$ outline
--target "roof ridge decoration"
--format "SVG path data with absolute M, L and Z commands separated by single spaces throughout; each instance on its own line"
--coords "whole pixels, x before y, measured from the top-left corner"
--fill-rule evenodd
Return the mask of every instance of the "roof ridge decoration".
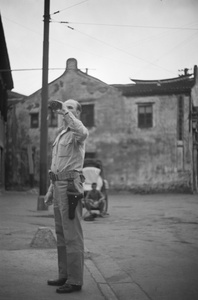
M 155 84 L 160 85 L 164 83 L 168 83 L 181 82 L 188 81 L 192 79 L 192 74 L 188 74 L 188 75 L 176 77 L 175 78 L 163 79 L 150 80 L 146 80 L 136 79 L 130 78 L 130 80 L 136 84 Z
M 130 79 L 133 81 L 129 84 L 116 84 L 112 85 L 120 90 L 124 96 L 129 97 L 136 96 L 140 96 L 145 95 L 143 96 L 158 95 L 167 95 L 171 94 L 190 93 L 191 89 L 194 85 L 194 77 L 189 74 L 187 75 L 183 75 L 179 77 L 167 79 L 157 80 L 144 80 Z

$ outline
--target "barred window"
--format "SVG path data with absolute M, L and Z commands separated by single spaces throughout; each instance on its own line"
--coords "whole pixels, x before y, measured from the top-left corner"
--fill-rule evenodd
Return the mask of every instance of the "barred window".
M 149 128 L 153 126 L 153 108 L 152 104 L 148 103 L 146 104 L 138 104 L 138 127 L 141 128 Z

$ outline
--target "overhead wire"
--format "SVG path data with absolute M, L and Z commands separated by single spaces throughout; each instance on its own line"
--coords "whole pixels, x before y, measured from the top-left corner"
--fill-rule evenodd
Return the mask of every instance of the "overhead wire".
M 155 61 L 157 61 L 171 52 L 180 46 L 185 43 L 185 45 L 187 45 L 186 42 L 190 40 L 192 41 L 194 38 L 198 38 L 198 35 L 195 33 L 194 33 L 187 38 L 173 47 L 168 51 L 162 55 L 158 57 Z
M 131 25 L 121 24 L 123 25 L 117 24 L 112 24 L 92 23 L 75 22 L 63 21 L 57 21 L 57 23 L 64 24 L 68 28 L 72 30 L 74 30 L 95 40 L 106 45 L 124 53 L 126 53 L 126 54 L 134 57 L 137 59 L 147 62 L 148 65 L 153 65 L 161 69 L 163 69 L 167 71 L 172 73 L 172 71 L 168 70 L 165 68 L 156 64 L 155 62 L 159 60 L 159 58 L 163 57 L 163 55 L 156 60 L 152 62 L 132 54 L 122 49 L 116 47 L 87 34 L 72 27 L 66 24 L 78 24 L 91 25 L 110 26 L 129 27 L 145 28 L 160 29 L 166 29 L 166 33 L 169 30 L 190 30 L 197 31 L 198 29 L 198 28 L 186 27 L 173 27 L 153 26 L 145 26 Z M 173 47 L 169 52 L 176 48 L 180 45 L 184 43 L 182 42 L 177 46 Z M 198 34 L 196 33 L 191 36 Z M 189 39 L 188 37 L 187 41 Z
M 168 71 L 170 73 L 174 73 L 156 64 L 157 61 L 168 54 L 171 50 L 172 51 L 180 46 L 179 45 L 183 44 L 185 41 L 182 42 L 171 49 L 165 53 L 161 55 L 155 60 L 151 62 L 147 60 L 132 54 L 124 50 L 114 46 L 93 36 L 87 34 L 82 31 L 75 29 L 72 25 L 98 26 L 111 27 L 129 28 L 146 29 L 155 29 L 160 31 L 165 30 L 167 31 L 165 32 L 178 30 L 185 31 L 183 30 L 190 31 L 195 31 L 196 33 L 192 35 L 193 38 L 197 32 L 198 28 L 194 28 L 197 26 L 193 26 L 191 29 L 189 26 L 181 27 L 174 27 L 166 26 L 168 27 L 158 26 L 141 25 L 121 24 L 111 24 L 99 23 L 77 22 L 66 22 L 67 28 L 80 34 L 88 37 L 97 41 L 98 42 L 102 43 L 107 46 L 115 49 L 133 57 L 139 60 L 146 62 L 149 66 L 153 65 L 161 69 Z M 69 45 L 69 46 L 84 52 L 89 53 L 93 55 L 116 61 L 117 62 L 121 62 L 117 59 L 113 59 L 113 57 L 109 57 L 102 55 L 97 54 L 97 53 L 85 50 Z M 55 15 L 63 11 L 67 10 L 84 3 L 90 0 L 85 0 L 68 7 L 67 7 L 52 14 L 49 16 Z M 10 71 L 16 72 L 21 71 L 38 71 L 43 69 L 41 68 L 31 68 L 27 69 L 11 69 Z M 42 37 L 42 33 L 40 31 L 39 33 L 15 21 L 10 21 L 26 29 L 38 34 Z M 156 37 L 147 37 L 138 41 L 140 46 L 140 41 L 143 42 L 147 40 L 151 41 L 151 39 Z M 49 68 L 49 70 L 62 70 L 66 68 Z M 57 42 L 64 44 L 68 46 L 68 44 L 63 41 L 56 40 Z M 125 62 L 129 65 L 133 65 L 129 61 Z M 50 18 L 50 22 L 56 22 L 55 20 L 53 21 Z M 160 38 L 161 37 L 161 33 L 159 33 Z M 55 40 L 54 38 L 51 38 L 51 40 Z M 5 70 L 0 70 L 1 72 Z
M 57 40 L 57 39 L 52 38 L 50 39 L 56 42 L 60 43 L 64 45 L 67 45 L 67 47 L 70 47 L 81 51 L 82 52 L 88 53 L 95 56 L 102 57 L 102 55 L 99 55 L 94 52 L 89 51 L 85 50 L 84 50 L 81 48 L 79 48 L 64 42 L 64 41 Z M 40 36 L 44 36 L 41 33 L 31 29 L 17 22 L 13 21 L 8 18 L 4 16 L 4 18 L 13 23 L 17 24 L 17 25 L 25 28 L 25 29 L 33 32 L 40 35 Z M 31 68 L 30 69 L 26 69 L 22 68 L 24 69 L 19 69 L 5 70 L 8 71 L 34 71 L 39 70 L 39 68 L 35 69 Z M 49 72 L 51 70 L 60 69 L 60 70 L 65 68 L 49 68 Z M 2 71 L 4 71 L 3 69 Z
M 41 68 L 24 68 L 20 69 L 0 69 L 0 72 L 10 72 L 25 71 L 39 71 L 43 69 Z M 62 70 L 66 68 L 64 68 L 50 68 L 47 70 Z
M 149 42 L 153 41 L 153 40 L 165 38 L 166 35 L 169 34 L 170 31 L 168 30 L 166 30 L 161 33 L 157 32 L 159 33 L 153 35 L 149 35 L 145 38 L 137 40 L 136 43 L 137 45 L 138 47 L 146 41 L 149 40 Z M 197 24 L 197 22 L 192 22 L 185 25 Z M 133 45 L 134 48 L 136 45 Z M 180 29 L 176 30 L 179 31 L 179 30 Z
M 24 68 L 22 69 L 0 69 L 0 72 L 10 72 L 25 71 L 40 71 L 44 68 Z M 48 68 L 49 71 L 53 70 L 57 71 L 55 70 L 65 70 L 65 68 Z M 88 69 L 86 68 L 80 68 L 83 69 Z M 90 71 L 90 68 L 89 69 Z
M 134 43 L 137 43 L 137 45 L 141 45 L 139 43 L 147 40 L 151 41 L 152 39 L 158 37 L 159 35 L 162 36 L 162 33 L 157 33 L 156 35 L 156 33 L 152 35 L 149 35 L 145 38 L 140 39 Z M 53 19 L 50 20 L 54 23 L 68 24 L 66 23 L 68 22 L 57 21 Z M 72 29 L 73 30 L 74 30 L 73 27 L 72 27 L 68 25 L 68 28 Z M 168 31 L 167 29 L 163 34 L 167 33 Z
M 127 27 L 132 28 L 155 29 L 160 29 L 177 30 L 189 30 L 198 31 L 198 28 L 182 27 L 177 27 L 159 26 L 141 25 L 137 25 L 121 24 L 117 24 L 99 23 L 92 23 L 78 22 L 64 21 L 60 21 L 60 23 L 70 24 L 79 25 L 85 25 L 100 26 L 117 27 Z
M 197 33 L 193 33 L 193 34 L 187 37 L 186 39 L 179 43 L 175 46 L 170 49 L 161 55 L 156 59 L 152 62 L 155 63 L 161 59 L 162 58 L 163 58 L 168 54 L 179 47 L 180 46 L 185 43 L 185 45 L 187 41 L 191 40 L 191 41 L 198 37 Z M 148 64 L 142 67 L 138 72 L 139 73 L 142 71 L 140 70 L 145 70 L 149 65 L 150 67 L 150 63 L 148 63 Z M 196 22 L 190 22 L 192 23 L 188 23 L 187 25 L 193 24 Z
M 107 26 L 126 27 L 143 28 L 162 29 L 166 29 L 166 31 L 171 30 L 176 30 L 174 29 L 181 30 L 198 30 L 198 28 L 180 27 L 173 27 L 153 26 L 145 26 L 122 24 L 113 24 L 93 23 L 87 23 L 60 21 L 58 21 L 50 19 L 51 22 L 56 23 L 64 24 L 65 26 L 71 30 L 76 31 L 81 34 L 93 39 L 110 47 L 136 58 L 136 59 L 141 60 L 147 62 L 147 64 L 156 66 L 157 67 L 165 70 L 172 73 L 171 71 L 156 64 L 154 63 L 156 62 L 151 62 L 149 61 L 132 54 L 119 48 L 109 44 L 83 32 L 78 30 L 71 26 L 65 24 L 75 24 L 90 25 Z M 73 7 L 89 1 L 90 0 L 85 0 L 78 3 L 76 4 L 56 12 L 51 15 Z M 17 22 L 9 20 L 11 19 L 5 18 L 12 22 L 17 24 L 17 25 L 21 26 L 38 34 L 39 33 L 23 25 Z M 31 71 L 38 70 L 40 69 L 14 69 L 11 71 Z M 48 70 L 60 70 L 64 68 L 62 68 L 51 68 Z M 91 53 L 93 54 L 99 56 L 95 53 Z M 85 51 L 83 51 L 89 53 L 91 52 Z M 41 35 L 40 32 L 39 35 Z M 156 59 L 159 60 L 159 59 L 160 58 Z M 77 47 L 72 47 L 75 48 Z
M 56 11 L 50 15 L 54 15 L 59 13 L 65 10 L 72 8 L 81 4 L 90 1 L 88 0 L 83 0 L 85 1 L 81 1 L 81 2 L 68 7 L 60 10 Z
M 87 34 L 72 27 L 65 24 L 64 24 L 66 27 L 81 34 L 86 36 L 99 42 L 108 46 L 124 53 L 137 59 L 151 64 L 152 65 L 153 65 L 161 69 L 165 69 L 163 70 L 170 72 L 168 73 L 172 73 L 171 71 L 161 66 L 157 65 L 156 64 L 142 58 L 132 54 L 119 48 L 109 44 L 109 43 L 102 41 L 94 37 Z M 62 22 L 61 24 L 63 24 Z
M 9 18 L 4 15 L 3 14 L 3 18 L 4 18 L 10 22 L 22 27 L 29 31 L 31 31 L 41 36 L 42 36 L 44 35 L 40 32 L 34 30 L 30 28 L 19 23 L 9 19 Z M 65 41 L 61 41 L 54 38 L 52 38 L 50 39 L 56 42 L 60 43 L 64 45 L 67 45 L 67 47 L 70 47 L 81 51 L 82 52 L 88 53 L 93 55 L 97 55 L 96 56 L 98 55 L 89 51 L 86 51 L 64 42 Z M 5 71 L 34 71 L 39 70 L 39 68 L 37 69 L 29 68 L 31 69 L 27 69 L 21 68 L 23 69 L 19 69 L 7 70 Z M 58 69 L 56 68 L 49 68 L 49 71 L 52 70 Z M 63 68 L 58 68 L 59 69 L 65 69 Z M 2 71 L 4 71 L 3 69 Z
M 40 32 L 39 32 L 27 27 L 28 26 L 25 26 L 15 21 L 11 20 L 3 14 L 3 16 L 2 17 L 12 23 L 17 24 L 17 25 L 22 27 L 26 29 L 27 30 L 31 31 L 41 36 L 42 36 L 44 35 Z

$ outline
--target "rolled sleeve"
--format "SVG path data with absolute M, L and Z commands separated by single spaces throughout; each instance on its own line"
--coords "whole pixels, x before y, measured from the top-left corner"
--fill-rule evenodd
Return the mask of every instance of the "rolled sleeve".
M 88 130 L 83 124 L 80 120 L 79 120 L 70 112 L 69 112 L 65 115 L 65 119 L 70 129 L 73 133 L 77 141 L 78 140 L 79 142 L 83 142 L 88 136 L 89 135 Z

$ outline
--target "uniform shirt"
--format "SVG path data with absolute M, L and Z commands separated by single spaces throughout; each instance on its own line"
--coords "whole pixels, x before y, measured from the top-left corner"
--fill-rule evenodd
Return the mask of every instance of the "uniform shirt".
M 91 199 L 95 202 L 100 200 L 99 199 L 103 198 L 103 196 L 101 192 L 97 190 L 90 190 L 87 194 L 86 199 Z
M 73 170 L 82 171 L 85 152 L 85 141 L 88 136 L 88 131 L 81 121 L 79 120 L 69 111 L 65 116 L 66 121 L 68 125 L 67 129 L 62 130 L 55 140 L 52 147 L 52 156 L 51 171 L 55 173 L 61 172 L 62 170 L 69 171 Z

